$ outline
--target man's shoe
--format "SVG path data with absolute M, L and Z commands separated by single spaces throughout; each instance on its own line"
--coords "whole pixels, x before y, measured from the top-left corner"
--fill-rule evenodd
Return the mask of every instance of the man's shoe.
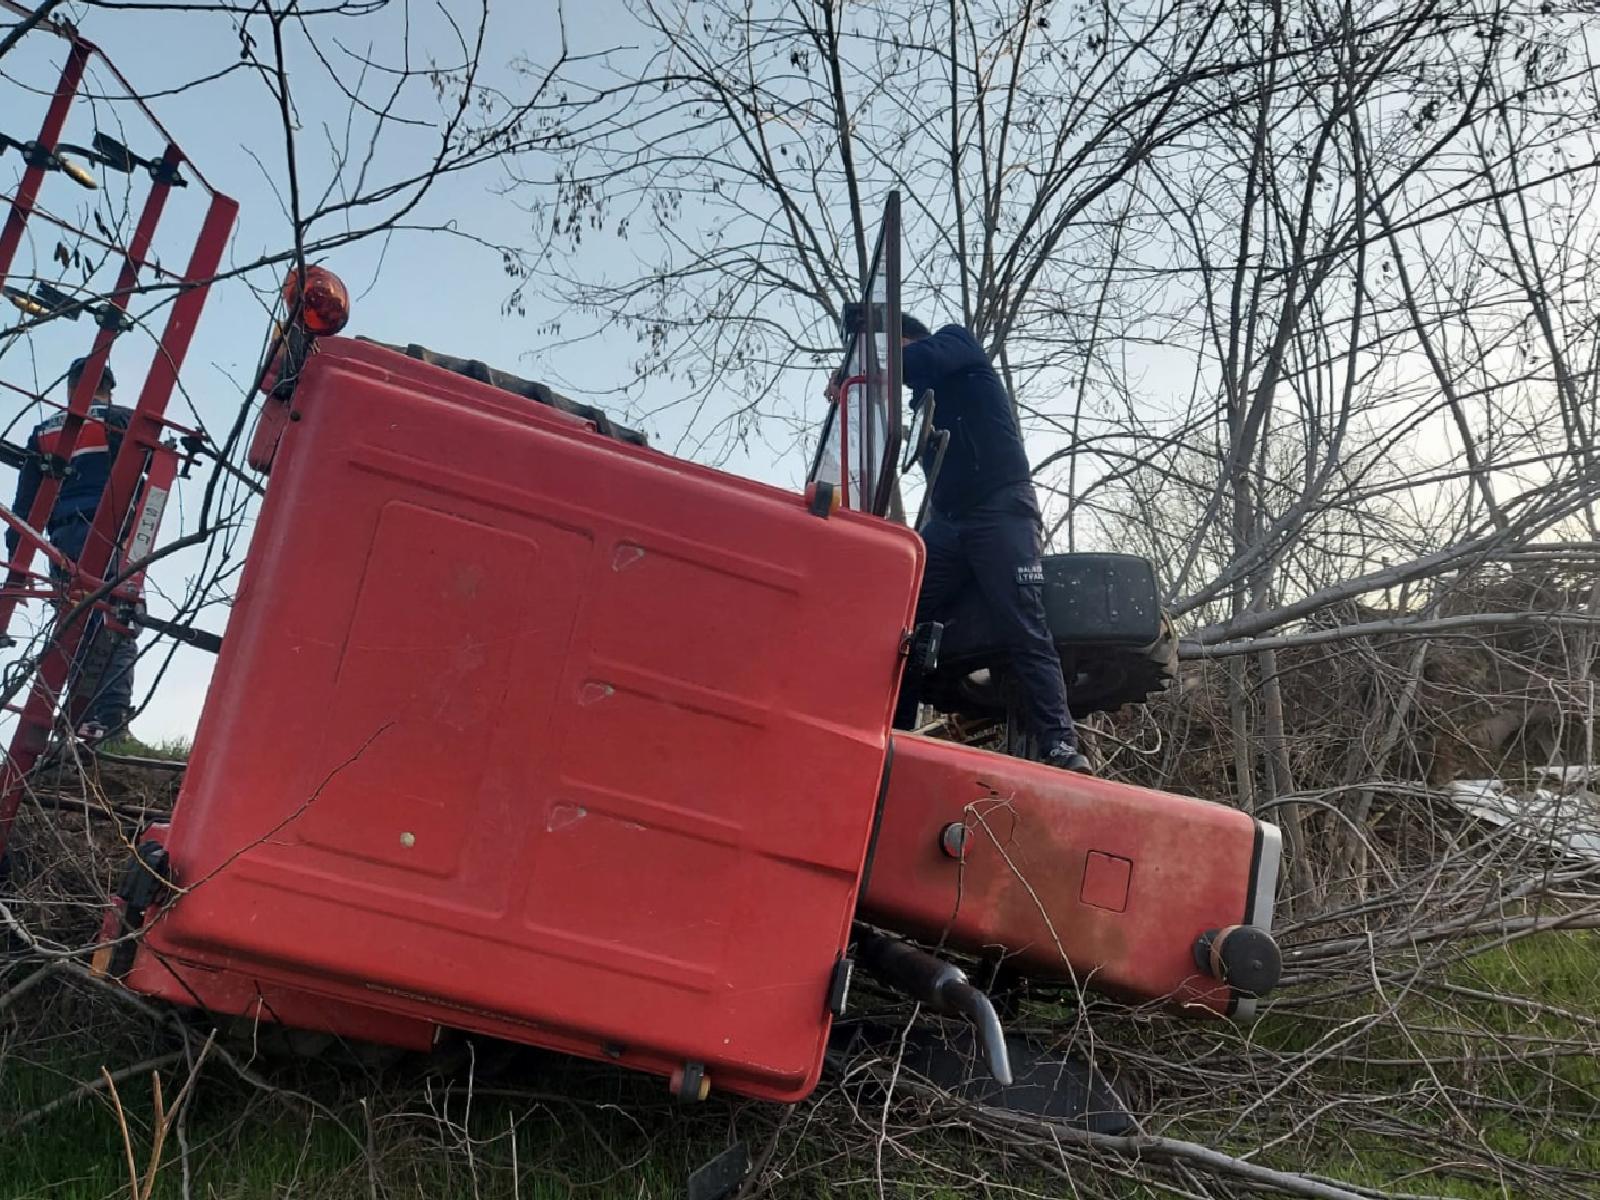
M 1093 775 L 1088 759 L 1074 746 L 1068 743 L 1061 743 L 1051 748 L 1043 760 L 1046 765 L 1059 769 L 1086 775 Z
M 84 720 L 77 729 L 77 739 L 91 749 L 103 743 L 113 741 L 128 736 L 131 713 L 129 709 L 122 707 L 111 707 Z
M 108 739 L 110 731 L 103 722 L 96 720 L 86 720 L 78 727 L 76 736 L 79 742 L 92 749 Z

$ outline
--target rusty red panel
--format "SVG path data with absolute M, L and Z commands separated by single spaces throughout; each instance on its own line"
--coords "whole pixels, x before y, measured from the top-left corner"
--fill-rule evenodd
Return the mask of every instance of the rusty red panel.
M 1224 1013 L 1254 1006 L 1198 972 L 1191 951 L 1197 935 L 1225 925 L 1269 923 L 1278 852 L 1277 831 L 1225 806 L 1076 774 L 914 735 L 895 735 L 879 832 L 862 901 L 862 915 L 877 924 L 971 953 L 1005 950 L 1025 972 L 1058 978 L 1094 976 L 1095 988 L 1136 1001 L 1157 1000 Z M 965 850 L 958 860 L 945 850 L 961 840 L 942 836 L 952 822 L 965 826 Z
M 908 529 L 856 514 L 810 515 L 803 498 L 602 437 L 574 418 L 369 344 L 325 340 L 303 373 L 280 444 L 167 844 L 185 893 L 151 934 L 164 954 L 400 1014 L 660 1071 L 700 1061 L 716 1089 L 792 1101 L 815 1085 L 827 1031 L 829 983 L 847 940 L 882 771 L 901 651 L 921 572 L 922 544 Z

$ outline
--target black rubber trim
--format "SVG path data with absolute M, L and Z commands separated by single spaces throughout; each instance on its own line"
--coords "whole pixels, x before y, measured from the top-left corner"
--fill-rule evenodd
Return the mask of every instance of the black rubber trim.
M 884 808 L 895 752 L 895 739 L 891 731 L 887 744 L 885 762 L 875 805 L 869 842 L 858 886 L 858 906 L 868 887 L 880 835 Z
M 1248 885 L 1243 916 L 1240 924 L 1252 925 L 1256 902 L 1260 864 L 1264 843 L 1264 835 L 1260 822 L 1252 819 L 1254 835 L 1252 852 L 1248 876 Z M 1235 1015 L 1239 1001 L 1238 991 L 1230 988 L 1230 993 L 1226 1015 L 1231 1018 Z

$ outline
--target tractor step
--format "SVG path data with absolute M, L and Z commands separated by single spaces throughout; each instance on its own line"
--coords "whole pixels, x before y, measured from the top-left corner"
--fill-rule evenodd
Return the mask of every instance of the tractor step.
M 1012 1078 L 1008 1086 L 993 1080 L 978 1034 L 965 1024 L 915 1025 L 908 1030 L 903 1023 L 865 1020 L 835 1025 L 825 1062 L 836 1076 L 844 1074 L 845 1066 L 867 1054 L 898 1058 L 900 1071 L 968 1102 L 1043 1117 L 1095 1133 L 1119 1136 L 1134 1130 L 1134 1118 L 1115 1087 L 1096 1066 L 1075 1056 L 1045 1050 L 1020 1034 L 1005 1035 Z

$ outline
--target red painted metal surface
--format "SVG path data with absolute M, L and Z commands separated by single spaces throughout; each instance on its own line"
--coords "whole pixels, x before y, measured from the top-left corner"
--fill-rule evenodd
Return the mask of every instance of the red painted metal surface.
M 170 307 L 157 352 L 147 373 L 126 434 L 95 515 L 92 531 L 79 568 L 97 575 L 105 571 L 112 545 L 121 543 L 129 509 L 157 483 L 146 480 L 141 488 L 147 453 L 156 450 L 167 427 L 164 410 L 174 388 L 237 215 L 238 204 L 229 197 L 218 195 L 211 200 L 184 277 L 187 286 Z M 153 547 L 155 529 L 145 529 L 144 548 Z
M 1196 936 L 1209 929 L 1261 919 L 1258 889 L 1270 900 L 1277 850 L 1276 834 L 1240 811 L 1202 801 L 1079 775 L 946 742 L 896 734 L 882 816 L 860 909 L 865 920 L 954 949 L 975 953 L 1004 950 L 1013 966 L 1032 976 L 1086 979 L 1092 971 L 1094 988 L 1132 1001 L 1165 1000 L 1189 1010 L 1231 1011 L 1232 991 L 1199 973 L 1191 953 Z M 941 849 L 941 834 L 952 821 L 966 825 L 964 858 L 955 860 Z
M 131 965 L 116 981 L 130 989 L 177 1006 L 261 1024 L 332 1034 L 341 1038 L 426 1052 L 433 1046 L 438 1028 L 430 1023 L 294 989 L 265 984 L 242 973 L 183 963 L 155 950 L 141 939 L 135 947 Z M 103 918 L 91 972 L 105 977 L 117 943 L 124 937 L 126 905 L 117 896 Z M 140 844 L 165 843 L 171 827 L 160 823 L 141 832 Z
M 180 165 L 211 195 L 206 215 L 138 400 L 129 429 L 96 512 L 93 533 L 79 562 L 68 566 L 71 580 L 56 593 L 61 616 L 34 668 L 34 680 L 0 773 L 0 848 L 2 852 L 31 768 L 46 746 L 73 659 L 85 630 L 85 598 L 102 590 L 113 554 L 120 550 L 125 564 L 142 556 L 129 554 L 128 538 L 147 550 L 155 543 L 162 507 L 152 492 L 159 482 L 140 487 L 150 455 L 170 488 L 171 457 L 160 448 L 166 406 L 237 213 L 235 202 L 210 188 L 127 81 L 99 51 L 65 22 L 41 22 L 37 35 L 59 37 L 68 48 L 59 81 L 36 140 L 45 150 L 55 150 L 89 58 L 93 57 L 125 87 L 124 99 L 136 106 L 162 135 L 164 150 L 145 193 L 134 230 L 126 245 L 110 247 L 121 261 L 117 281 L 101 306 L 102 317 L 53 451 L 70 461 L 112 345 L 120 333 L 118 321 L 149 263 L 152 244 Z M 59 492 L 60 480 L 46 476 L 29 513 L 20 515 L 22 539 L 0 590 L 0 633 L 8 629 L 19 602 L 36 597 L 47 577 L 28 570 L 38 549 L 59 567 L 64 562 L 42 538 Z M 0 280 L 5 280 L 30 219 L 36 215 L 62 228 L 71 228 L 37 206 L 45 169 L 30 165 L 10 201 L 6 225 L 0 233 Z M 4 10 L 27 18 L 32 13 L 7 0 L 0 0 Z
M 149 454 L 158 450 L 164 425 L 163 415 L 237 215 L 237 203 L 219 193 L 212 197 L 184 277 L 188 286 L 172 303 L 153 365 L 149 371 L 99 505 L 69 594 L 88 595 L 106 578 L 114 549 L 125 541 L 128 515 L 139 496 L 139 483 Z M 0 774 L 0 850 L 4 848 L 31 769 L 48 744 L 53 716 L 86 626 L 84 613 L 59 625 L 36 669 L 35 679 Z M 68 457 L 83 413 L 88 411 L 90 400 L 113 335 L 102 329 L 96 336 L 94 355 L 73 395 L 70 408 L 80 416 L 64 425 L 58 452 Z M 24 535 L 0 599 L 0 616 L 7 624 L 17 601 L 13 586 L 22 584 L 36 539 Z M 155 183 L 144 215 L 134 241 L 147 241 L 162 205 L 153 198 L 168 189 Z M 47 516 L 59 487 L 54 480 L 47 480 L 32 511 Z M 130 255 L 112 301 L 122 307 L 135 277 Z M 155 525 L 141 531 L 146 544 L 153 544 L 161 512 L 155 511 Z M 169 145 L 167 157 L 175 166 L 181 156 Z M 123 566 L 136 566 L 131 558 Z
M 239 973 L 182 963 L 141 946 L 123 983 L 132 990 L 183 1007 L 296 1029 L 330 1033 L 342 1038 L 426 1052 L 433 1046 L 437 1026 L 429 1022 L 294 989 L 264 983 Z
M 846 943 L 880 781 L 904 631 L 912 617 L 923 552 L 910 530 L 851 513 L 813 517 L 800 497 L 603 438 L 575 419 L 369 344 L 323 341 L 298 383 L 167 843 L 184 894 L 152 924 L 148 945 L 162 955 L 431 1022 L 481 1031 L 663 1073 L 699 1061 L 716 1088 L 787 1101 L 809 1092 L 821 1066 L 830 978 Z
M 66 418 L 57 436 L 53 452 L 63 460 L 71 460 L 118 331 L 113 327 L 102 326 L 97 332 L 82 373 L 70 397 Z M 147 254 L 171 189 L 170 182 L 154 181 L 148 193 L 115 286 L 106 302 L 122 315 L 139 277 L 139 265 Z M 21 514 L 34 529 L 44 529 L 61 488 L 61 479 L 47 475 L 41 482 L 29 514 Z M 109 485 L 97 512 L 96 533 L 119 525 L 133 496 L 127 485 L 121 493 Z M 153 406 L 142 405 L 136 412 L 135 423 L 153 424 L 156 436 L 160 431 L 160 416 L 171 388 L 170 382 Z M 8 589 L 0 593 L 0 629 L 7 629 L 16 604 Z M 161 163 L 174 169 L 184 160 L 178 147 L 168 144 Z M 31 559 L 32 539 L 22 539 L 15 560 L 25 568 Z M 155 378 L 164 358 L 157 355 L 158 368 L 150 373 Z M 102 557 L 110 559 L 110 544 L 105 545 Z M 214 263 L 202 278 L 208 281 L 215 268 Z M 231 228 L 234 213 L 228 212 L 227 225 Z M 187 342 L 179 351 L 179 364 Z M 169 370 L 175 379 L 175 367 Z M 176 303 L 182 304 L 187 294 Z
M 91 50 L 87 43 L 74 42 L 71 46 L 36 141 L 41 148 L 53 152 L 58 143 Z M 25 228 L 35 206 L 46 170 L 42 163 L 28 166 L 13 196 L 5 225 L 0 231 L 0 280 L 8 275 Z

